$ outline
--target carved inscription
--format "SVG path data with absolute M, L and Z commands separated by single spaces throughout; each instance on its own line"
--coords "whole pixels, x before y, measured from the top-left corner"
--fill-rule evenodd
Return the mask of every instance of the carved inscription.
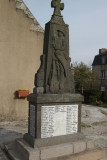
M 30 115 L 30 119 L 29 122 L 30 120 L 29 124 L 30 126 L 29 127 L 29 131 L 31 136 L 35 137 L 35 106 L 31 104 L 30 105 L 30 112 L 29 117 Z
M 56 136 L 70 134 L 77 133 L 78 129 L 78 105 L 58 105 L 54 106 L 42 106 L 41 115 L 41 138 L 53 137 Z

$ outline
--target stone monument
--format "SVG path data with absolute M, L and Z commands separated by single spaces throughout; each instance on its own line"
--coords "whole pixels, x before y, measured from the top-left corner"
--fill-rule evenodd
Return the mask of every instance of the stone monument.
M 28 133 L 24 136 L 27 141 L 30 137 L 34 138 L 34 141 L 39 138 L 41 141 L 45 138 L 49 138 L 51 137 L 55 139 L 59 136 L 66 138 L 66 136 L 73 137 L 75 133 L 77 140 L 79 134 L 79 138 L 80 137 L 81 127 L 81 102 L 83 101 L 83 97 L 79 94 L 75 94 L 74 83 L 74 77 L 71 66 L 70 67 L 71 59 L 69 56 L 69 27 L 64 21 L 60 11 L 64 9 L 64 3 L 61 3 L 61 0 L 52 0 L 51 5 L 54 9 L 54 12 L 51 19 L 45 26 L 44 45 L 43 50 L 43 54 L 41 57 L 41 65 L 39 69 L 35 75 L 35 87 L 32 94 L 30 94 L 27 98 L 29 102 L 29 126 Z M 50 138 L 48 141 L 49 142 Z
M 59 0 L 54 0 L 51 2 L 51 6 L 54 7 L 54 12 L 50 21 L 46 24 L 45 28 L 44 45 L 43 54 L 41 57 L 41 66 L 37 73 L 35 77 L 35 85 L 37 89 L 37 93 L 41 92 L 45 94 L 57 94 L 74 93 L 74 79 L 71 70 L 70 64 L 71 60 L 69 56 L 69 31 L 67 23 L 66 25 L 65 23 L 62 16 L 61 15 L 61 11 L 59 11 L 64 9 L 64 4 L 59 2 L 61 1 Z
M 70 159 L 75 160 L 77 159 L 84 160 L 88 159 L 91 160 L 93 156 L 93 160 L 104 158 L 106 157 L 106 151 L 100 150 L 93 150 L 94 146 L 94 142 L 87 141 L 84 139 L 85 137 L 83 133 L 81 133 L 81 104 L 84 98 L 79 94 L 75 93 L 74 85 L 74 81 L 73 70 L 70 66 L 71 60 L 69 56 L 69 32 L 68 25 L 64 21 L 60 11 L 64 9 L 64 4 L 59 0 L 52 0 L 51 5 L 54 9 L 54 12 L 50 21 L 46 24 L 45 28 L 44 43 L 43 55 L 41 57 L 41 65 L 35 76 L 35 88 L 33 89 L 33 93 L 28 96 L 27 99 L 29 102 L 29 111 L 28 128 L 28 132 L 20 139 L 16 139 L 14 144 L 12 143 L 5 145 L 5 147 L 12 160 L 56 160 L 61 159 L 65 160 Z

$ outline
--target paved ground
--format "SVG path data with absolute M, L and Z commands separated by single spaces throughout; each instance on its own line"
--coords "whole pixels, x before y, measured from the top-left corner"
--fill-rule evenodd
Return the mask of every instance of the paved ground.
M 3 151 L 0 149 L 0 160 L 10 160 L 8 159 L 7 158 Z
M 82 131 L 86 136 L 86 138 L 91 139 L 95 141 L 95 145 L 101 147 L 105 148 L 106 146 L 107 148 L 107 108 L 98 107 L 94 106 L 89 106 L 83 105 L 82 108 Z
M 86 136 L 86 138 L 90 139 L 95 141 L 95 145 L 100 147 L 107 148 L 107 109 L 105 108 L 100 107 L 92 106 L 83 105 L 82 108 L 82 131 Z M 4 147 L 4 143 L 10 142 L 11 141 L 17 138 L 23 137 L 23 134 L 26 133 L 27 133 L 27 129 L 28 123 L 27 121 L 16 121 L 12 122 L 0 122 L 0 148 L 3 149 Z M 0 160 L 7 160 L 6 157 L 3 157 L 3 153 L 0 149 Z

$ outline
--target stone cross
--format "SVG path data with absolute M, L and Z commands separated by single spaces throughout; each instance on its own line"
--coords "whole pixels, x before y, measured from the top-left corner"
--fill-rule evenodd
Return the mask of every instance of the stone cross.
M 64 3 L 59 3 L 62 1 L 60 0 L 52 0 L 51 5 L 52 8 L 54 8 L 54 15 L 62 16 L 61 15 L 60 9 L 61 10 L 65 9 L 64 8 Z

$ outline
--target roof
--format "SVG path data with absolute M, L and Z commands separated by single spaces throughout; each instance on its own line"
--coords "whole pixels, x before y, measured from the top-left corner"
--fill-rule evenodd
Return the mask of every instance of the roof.
M 16 2 L 16 9 L 19 9 L 24 11 L 24 12 L 27 16 L 29 18 L 33 20 L 33 22 L 30 26 L 29 28 L 31 31 L 40 32 L 44 32 L 43 28 L 42 28 L 31 12 L 23 1 L 24 0 L 15 0 Z
M 92 66 L 101 65 L 102 63 L 101 58 L 105 56 L 106 58 L 105 64 L 107 64 L 107 51 L 106 51 L 103 53 L 99 54 L 95 56 L 93 61 Z

